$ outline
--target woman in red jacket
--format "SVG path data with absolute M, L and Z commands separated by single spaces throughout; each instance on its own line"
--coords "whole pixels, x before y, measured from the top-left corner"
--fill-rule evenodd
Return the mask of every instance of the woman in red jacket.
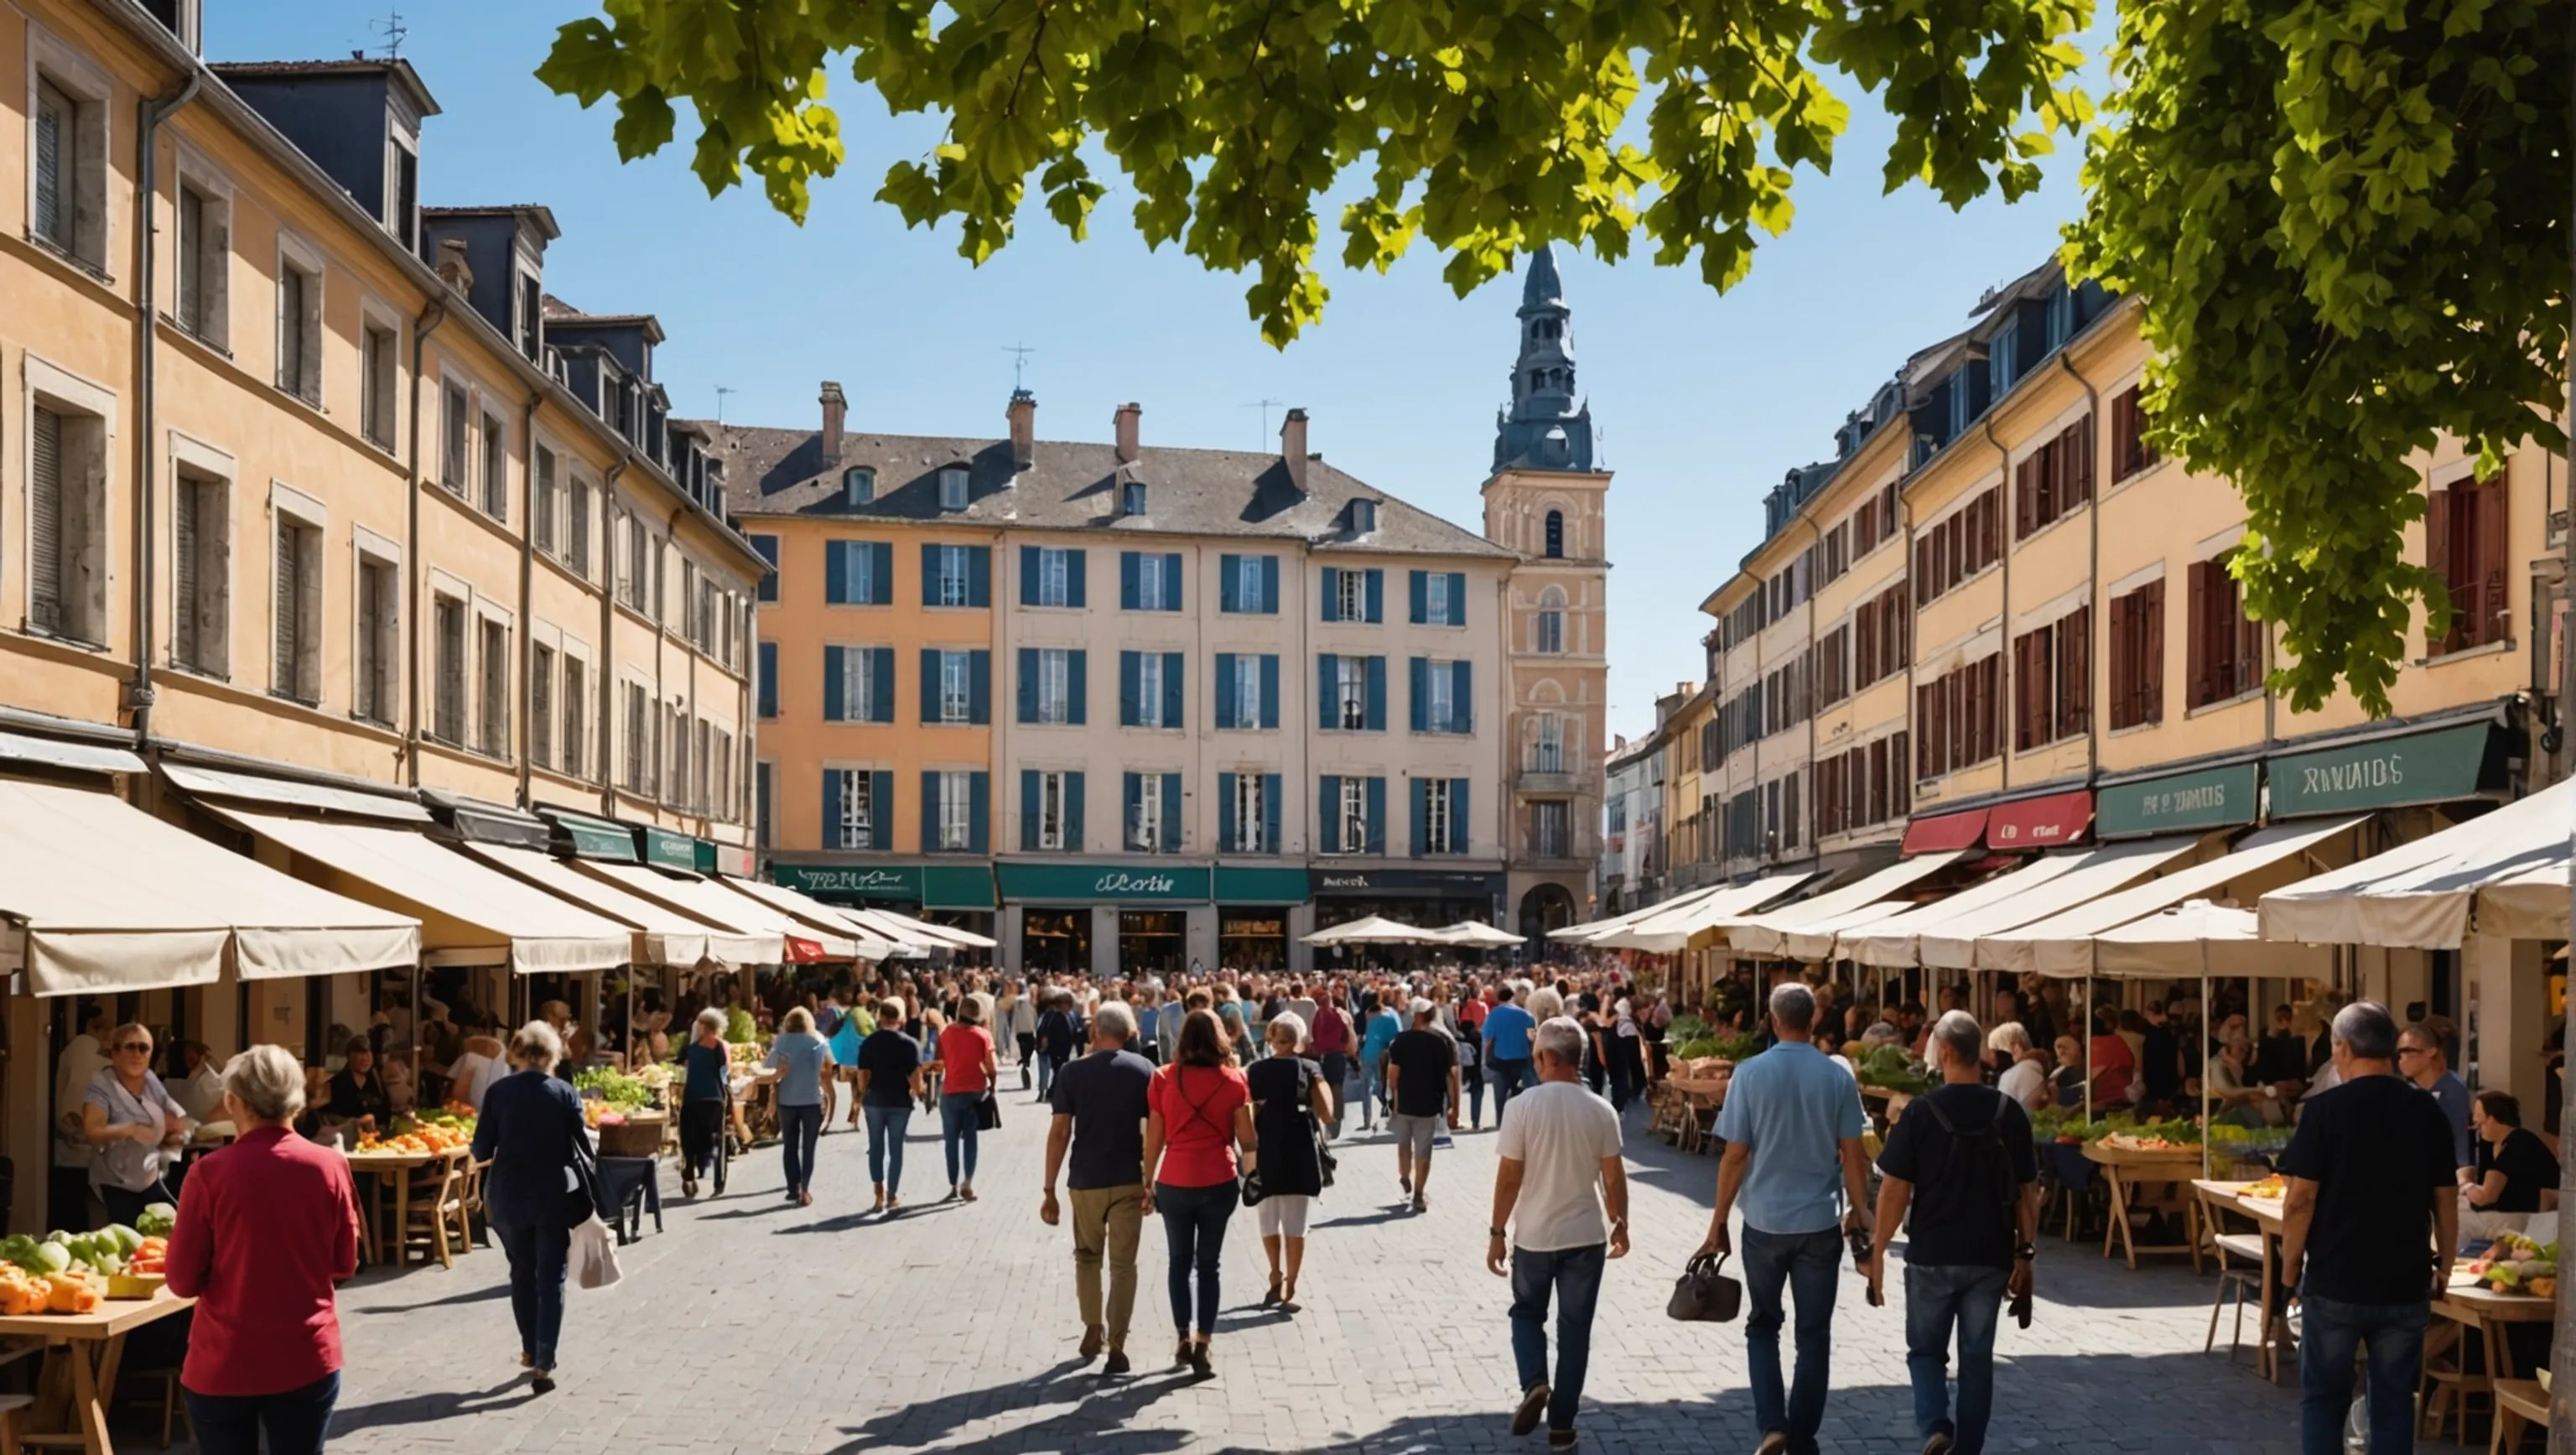
M 304 1076 L 296 1060 L 280 1047 L 262 1044 L 234 1058 L 224 1074 L 224 1111 L 241 1133 L 232 1145 L 205 1156 L 185 1178 L 165 1264 L 171 1293 L 198 1299 L 181 1378 L 191 1427 L 202 1455 L 256 1455 L 264 1428 L 271 1455 L 319 1455 L 339 1388 L 342 1353 L 334 1284 L 355 1275 L 360 1220 L 348 1165 L 343 1155 L 292 1134 L 291 1123 L 304 1107 Z
M 1189 1012 L 1180 1031 L 1174 1063 L 1159 1070 L 1149 1083 L 1142 1212 L 1164 1217 L 1169 1254 L 1169 1294 L 1180 1341 L 1174 1367 L 1188 1366 L 1202 1379 L 1212 1374 L 1209 1345 L 1220 1304 L 1219 1269 L 1227 1224 L 1240 1199 L 1237 1166 L 1253 1161 L 1257 1142 L 1246 1077 L 1233 1063 L 1217 1015 L 1205 1008 Z M 1197 1274 L 1193 1339 L 1192 1273 Z

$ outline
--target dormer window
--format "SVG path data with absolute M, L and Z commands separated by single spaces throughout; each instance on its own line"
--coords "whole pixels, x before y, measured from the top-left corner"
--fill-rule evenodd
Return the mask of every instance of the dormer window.
M 854 466 L 843 470 L 842 481 L 845 506 L 864 506 L 873 502 L 875 473 L 871 467 Z
M 1365 535 L 1373 533 L 1377 527 L 1377 504 L 1374 500 L 1356 499 L 1349 504 L 1349 528 L 1353 535 Z
M 1141 517 L 1147 513 L 1147 487 L 1143 482 L 1129 481 L 1121 484 L 1120 504 L 1121 514 L 1130 517 Z
M 964 465 L 953 465 L 940 469 L 938 483 L 940 508 L 944 511 L 959 511 L 967 508 L 969 501 L 969 471 Z

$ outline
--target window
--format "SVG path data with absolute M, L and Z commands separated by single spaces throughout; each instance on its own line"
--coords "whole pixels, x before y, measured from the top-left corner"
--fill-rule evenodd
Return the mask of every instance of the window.
M 323 283 L 319 259 L 307 262 L 283 247 L 279 253 L 276 387 L 316 406 L 321 402 L 322 299 Z
M 958 546 L 937 546 L 936 604 L 944 606 L 965 606 L 969 603 L 970 587 L 966 548 Z
M 1237 853 L 1262 853 L 1267 841 L 1263 787 L 1264 775 L 1249 773 L 1222 775 L 1230 780 L 1232 835 L 1227 850 Z
M 1235 675 L 1235 694 L 1233 708 L 1233 723 L 1239 726 L 1257 725 L 1264 717 L 1259 675 L 1241 670 L 1241 659 L 1237 659 L 1238 665 Z
M 1368 779 L 1350 776 L 1338 778 L 1332 833 L 1328 840 L 1333 852 L 1354 854 L 1369 850 L 1370 828 L 1367 800 Z
M 543 356 L 543 335 L 542 292 L 538 277 L 524 272 L 518 275 L 517 314 L 516 327 L 520 350 L 532 360 L 541 360 Z
M 1235 563 L 1235 592 L 1240 609 L 1257 611 L 1261 609 L 1258 603 L 1263 600 L 1263 557 L 1238 557 Z M 1241 603 L 1255 603 L 1247 607 Z
M 1917 605 L 1929 603 L 2000 560 L 2000 488 L 1986 491 L 1916 536 L 1915 588 Z
M 495 520 L 505 522 L 508 518 L 508 439 L 506 426 L 498 416 L 486 412 L 481 419 L 482 468 L 481 475 L 483 512 Z
M 470 459 L 471 402 L 468 390 L 461 384 L 451 381 L 443 384 L 441 396 L 441 449 L 440 484 L 461 497 L 466 494 Z
M 395 448 L 397 405 L 397 346 L 395 329 L 369 319 L 363 324 L 361 338 L 361 374 L 360 426 L 362 435 L 378 448 L 390 451 Z
M 2513 624 L 2508 583 L 2510 562 L 2509 492 L 2506 478 L 2501 474 L 2484 485 L 2467 476 L 2446 487 L 2429 490 L 2425 530 L 2428 569 L 2446 583 L 2451 611 L 2447 634 L 2431 648 L 2436 655 L 2509 640 Z
M 1180 774 L 1130 773 L 1124 775 L 1123 799 L 1124 847 L 1131 852 L 1154 853 L 1177 852 L 1181 846 L 1180 821 Z
M 183 178 L 176 195 L 175 284 L 177 322 L 182 330 L 220 349 L 228 342 L 229 205 L 222 195 L 203 188 Z
M 1133 653 L 1136 675 L 1133 696 L 1135 726 L 1156 729 L 1179 726 L 1165 721 L 1166 654 L 1157 652 Z
M 2113 472 L 2115 480 L 2123 480 L 2153 465 L 2160 456 L 2146 438 L 2149 423 L 2142 406 L 2142 385 L 2132 386 L 2115 397 L 2111 406 Z
M 389 229 L 402 243 L 406 251 L 416 254 L 420 251 L 418 204 L 418 158 L 416 152 L 399 136 L 388 136 L 388 189 L 386 221 Z
M 2189 580 L 2187 660 L 2187 710 L 2219 703 L 2253 692 L 2261 681 L 2264 640 L 2264 626 L 2245 617 L 2239 584 L 2228 571 L 2224 557 L 2193 563 Z
M 467 647 L 466 604 L 456 598 L 438 594 L 433 602 L 433 669 L 435 674 L 431 737 L 452 746 L 464 745 L 467 720 L 466 701 L 468 684 L 466 662 Z
M 1906 773 L 1906 734 L 1899 732 L 1819 761 L 1814 768 L 1815 833 L 1818 839 L 1845 834 L 1902 818 L 1910 812 L 1911 782 Z
M 1912 610 L 1902 583 L 1855 607 L 1851 628 L 1853 636 L 1852 681 L 1854 689 L 1864 688 L 1904 670 L 1909 659 Z
M 952 723 L 963 723 L 971 720 L 971 656 L 968 652 L 940 651 L 938 655 L 940 721 Z
M 889 542 L 835 541 L 826 542 L 826 604 L 883 605 L 892 603 L 892 546 Z
M 1373 533 L 1377 527 L 1377 501 L 1363 499 L 1354 499 L 1349 504 L 1349 530 L 1354 535 L 1365 535 Z
M 1078 654 L 1055 646 L 1036 650 L 1038 675 L 1037 686 L 1037 721 L 1060 725 L 1073 720 L 1073 660 Z
M 1343 622 L 1361 622 L 1367 620 L 1367 573 L 1353 570 L 1342 570 L 1334 573 L 1336 615 L 1331 619 Z
M 1179 556 L 1175 555 L 1128 552 L 1122 556 L 1122 570 L 1132 578 L 1133 585 L 1126 609 L 1148 611 L 1166 611 L 1178 609 Z
M 2089 414 L 2038 447 L 2015 466 L 2015 539 L 2025 538 L 2091 501 L 2093 480 L 2093 418 Z
M 531 506 L 531 524 L 536 549 L 552 554 L 556 552 L 558 539 L 556 520 L 559 503 L 559 485 L 556 457 L 552 449 L 535 444 L 532 448 L 533 470 L 533 500 Z
M 29 125 L 30 164 L 34 183 L 32 231 L 36 239 L 94 270 L 105 269 L 105 107 L 57 74 L 40 71 L 35 77 L 34 113 Z
M 1534 620 L 1534 650 L 1541 654 L 1562 654 L 1564 650 L 1564 613 L 1560 605 L 1553 606 L 1543 603 Z
M 662 785 L 662 798 L 664 802 L 676 805 L 684 802 L 687 795 L 690 767 L 688 718 L 678 708 L 666 705 L 662 717 L 664 740 L 667 747 L 667 774 Z
M 590 550 L 593 489 L 588 482 L 576 479 L 570 498 L 567 526 L 567 561 L 574 573 L 587 579 L 590 568 Z
M 779 538 L 773 535 L 749 535 L 750 544 L 768 565 L 757 586 L 757 600 L 765 603 L 778 601 L 779 580 L 778 576 Z
M 652 770 L 650 712 L 648 693 L 644 683 L 630 682 L 624 684 L 625 709 L 624 718 L 625 789 L 639 795 L 649 791 Z
M 1967 664 L 1934 681 L 1917 686 L 1914 731 L 1916 735 L 1917 777 L 1927 780 L 1992 759 L 1999 753 L 2000 721 L 1999 677 L 2002 657 L 1997 653 Z
M 1140 517 L 1147 514 L 1147 487 L 1143 482 L 1128 481 L 1121 484 L 1121 514 L 1130 517 Z
M 1461 664 L 1430 662 L 1424 674 L 1426 729 L 1436 731 L 1446 730 L 1459 718 L 1459 706 L 1455 691 L 1456 668 Z
M 974 844 L 973 790 L 978 775 L 962 771 L 947 771 L 937 775 L 940 782 L 938 847 L 942 850 L 960 851 L 973 849 Z
M 697 719 L 694 725 L 694 776 L 691 780 L 692 793 L 688 801 L 701 813 L 707 812 L 711 806 L 712 770 L 712 725 L 704 719 Z
M 357 634 L 355 658 L 354 711 L 359 718 L 389 727 L 395 719 L 398 697 L 396 671 L 400 653 L 400 600 L 397 568 L 391 560 L 361 553 L 357 566 Z
M 38 403 L 31 408 L 31 476 L 29 486 L 30 623 L 38 632 L 95 645 L 104 641 L 104 421 Z
M 1422 798 L 1422 830 L 1418 852 L 1423 854 L 1464 853 L 1463 791 L 1465 780 L 1434 778 L 1417 780 Z
M 942 511 L 960 511 L 967 508 L 969 501 L 969 473 L 965 466 L 949 466 L 941 468 L 938 478 L 939 504 Z
M 1531 847 L 1532 857 L 1543 860 L 1561 860 L 1571 857 L 1570 834 L 1570 804 L 1560 800 L 1544 800 L 1531 803 L 1532 840 Z
M 2090 731 L 2090 612 L 2089 605 L 2014 639 L 2015 751 L 2028 751 Z
M 228 672 L 228 629 L 230 530 L 227 483 L 219 479 L 182 470 L 175 475 L 172 492 L 172 622 L 171 661 L 181 668 L 219 678 Z
M 863 466 L 853 466 L 845 469 L 842 475 L 843 501 L 846 506 L 863 506 L 873 503 L 875 476 L 874 468 Z
M 833 846 L 842 849 L 865 849 L 874 847 L 877 806 L 875 799 L 875 773 L 844 771 L 836 775 L 839 787 L 839 801 L 833 808 L 836 832 Z
M 1028 830 L 1032 840 L 1025 846 L 1044 851 L 1081 849 L 1077 821 L 1080 774 L 1049 771 L 1028 774 L 1035 790 L 1033 821 Z
M 2114 730 L 2162 721 L 2164 583 L 2160 578 L 2113 599 L 2110 604 L 2109 631 L 2110 680 L 2109 727 Z
M 479 712 L 476 748 L 490 757 L 506 757 L 510 755 L 511 691 L 509 628 L 505 623 L 487 616 L 478 622 Z
M 1565 553 L 1565 537 L 1563 512 L 1556 510 L 1551 510 L 1546 513 L 1544 524 L 1544 556 L 1551 559 L 1562 558 Z
M 1819 638 L 1810 658 L 1813 703 L 1820 710 L 1850 697 L 1852 627 L 1847 622 Z
M 1335 658 L 1335 710 L 1333 726 L 1346 731 L 1364 730 L 1367 724 L 1367 659 L 1346 655 Z
M 586 667 L 580 659 L 567 657 L 563 664 L 563 715 L 562 771 L 568 776 L 578 779 L 586 778 L 585 765 L 587 756 Z
M 310 705 L 320 701 L 321 532 L 318 528 L 280 514 L 276 528 L 273 569 L 274 612 L 273 617 L 272 691 L 277 695 Z
M 631 513 L 624 516 L 626 547 L 621 596 L 626 606 L 639 612 L 645 611 L 653 575 L 653 546 L 643 519 Z
M 1069 605 L 1068 570 L 1068 551 L 1062 548 L 1046 547 L 1036 549 L 1037 574 L 1035 606 L 1062 607 Z
M 1562 719 L 1552 711 L 1536 714 L 1536 735 L 1532 771 L 1540 773 L 1561 773 L 1565 771 L 1564 732 Z
M 1277 591 L 1278 559 L 1274 556 L 1241 556 L 1226 554 L 1219 559 L 1220 612 L 1239 614 L 1276 614 L 1278 610 Z

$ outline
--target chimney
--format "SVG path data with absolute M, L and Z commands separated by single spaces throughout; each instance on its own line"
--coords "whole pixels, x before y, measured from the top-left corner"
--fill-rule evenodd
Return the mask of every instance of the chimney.
M 1282 458 L 1293 484 L 1300 493 L 1306 492 L 1309 455 L 1307 446 L 1308 418 L 1302 407 L 1288 409 L 1280 431 Z
M 467 261 L 467 242 L 461 237 L 446 237 L 439 240 L 436 273 L 443 283 L 459 294 L 469 294 L 475 277 Z
M 838 461 L 843 445 L 846 402 L 841 386 L 837 382 L 825 381 L 821 386 L 819 400 L 822 410 L 821 449 L 825 461 Z
M 1122 464 L 1134 463 L 1140 457 L 1139 426 L 1141 415 L 1141 404 L 1129 402 L 1118 407 L 1114 415 L 1116 458 Z
M 1024 472 L 1034 465 L 1034 415 L 1036 406 L 1033 394 L 1025 389 L 1016 389 L 1012 395 L 1006 411 L 1015 468 Z

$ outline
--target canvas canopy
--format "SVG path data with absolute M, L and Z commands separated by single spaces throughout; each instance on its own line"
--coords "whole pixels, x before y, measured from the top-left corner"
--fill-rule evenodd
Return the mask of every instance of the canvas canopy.
M 1434 934 L 1423 929 L 1372 915 L 1321 930 L 1304 937 L 1304 942 L 1311 945 L 1375 944 L 1418 944 L 1439 942 Z
M 740 934 L 766 937 L 764 963 L 778 964 L 857 959 L 857 947 L 851 935 L 807 926 L 766 905 L 691 873 L 658 869 L 646 865 L 584 860 L 575 862 L 579 872 L 609 881 L 638 895 Z
M 1548 931 L 1549 939 L 1588 943 L 1600 936 L 1632 925 L 1648 917 L 1683 908 L 1737 888 L 1731 884 L 1718 884 L 1695 889 L 1622 914 Z
M 2055 915 L 2123 888 L 2175 862 L 2195 846 L 2198 836 L 2176 836 L 2108 844 L 2077 852 L 2083 855 L 2071 867 L 2018 895 L 1993 901 L 1924 929 L 1918 936 L 1918 956 L 1924 966 L 1962 970 L 1976 968 L 1975 949 L 1980 939 Z
M 634 964 L 687 967 L 706 961 L 731 969 L 772 962 L 776 943 L 770 937 L 740 934 L 721 929 L 577 871 L 553 856 L 514 846 L 477 843 L 463 846 L 468 853 L 565 900 L 632 928 Z
M 817 929 L 851 937 L 860 959 L 879 961 L 900 954 L 919 954 L 918 947 L 885 935 L 853 918 L 845 911 L 810 898 L 791 888 L 754 880 L 725 876 L 708 881 Z
M 1807 899 L 1747 919 L 1727 930 L 1728 945 L 1745 954 L 1806 960 L 1822 959 L 1832 951 L 1833 933 L 1815 933 L 1818 926 L 1885 901 L 1892 895 L 1961 859 L 1964 850 L 1927 854 L 1888 865 L 1861 879 Z M 1907 907 L 1901 904 L 1889 908 L 1889 914 Z
M 2183 979 L 2195 976 L 2258 976 L 2325 979 L 2333 973 L 2328 952 L 2320 946 L 2280 944 L 2259 939 L 2256 911 L 2214 905 L 2206 900 L 2193 900 L 2100 933 L 2093 942 L 2093 962 L 2089 974 L 2122 979 Z
M 1432 931 L 1443 943 L 1472 948 L 1500 948 L 1520 945 L 1523 941 L 1521 936 L 1481 922 L 1465 921 Z
M 1686 949 L 1734 923 L 1739 917 L 1767 905 L 1815 876 L 1809 870 L 1767 877 L 1709 895 L 1678 908 L 1646 916 L 1626 926 L 1584 942 L 1594 947 L 1632 949 L 1657 953 L 1673 953 Z
M 2571 815 L 2576 815 L 2576 779 L 2569 779 L 2451 828 L 2262 896 L 2257 911 L 2264 940 L 2457 950 L 2472 930 L 2525 938 L 2565 938 L 2568 930 L 2568 884 Z

